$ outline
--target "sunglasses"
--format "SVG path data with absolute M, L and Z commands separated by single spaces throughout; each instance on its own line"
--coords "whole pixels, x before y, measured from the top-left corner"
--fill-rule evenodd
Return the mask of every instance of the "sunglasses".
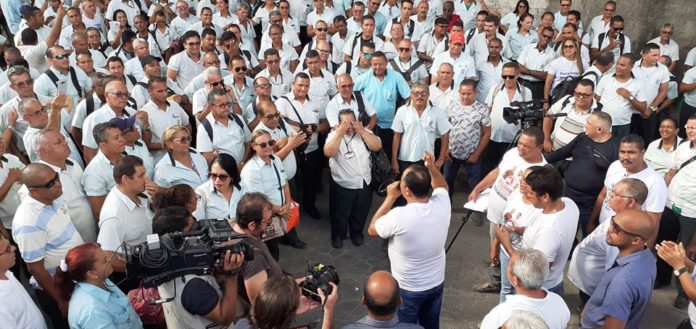
M 53 59 L 60 60 L 64 60 L 69 58 L 69 55 L 67 54 L 62 54 L 60 55 L 56 55 L 52 57 Z
M 271 140 L 267 142 L 256 143 L 256 145 L 260 147 L 261 148 L 272 147 L 275 145 L 276 141 L 275 140 Z
M 216 82 L 208 82 L 212 87 L 223 86 L 224 86 L 224 80 L 220 80 Z
M 365 59 L 369 59 L 373 58 L 374 54 L 370 53 L 363 53 L 363 55 Z
M 54 187 L 55 186 L 58 181 L 59 183 L 60 178 L 58 173 L 55 173 L 55 177 L 46 183 L 41 185 L 29 186 L 26 187 L 30 188 L 49 189 Z
M 111 94 L 118 98 L 128 98 L 130 95 L 130 93 L 126 92 L 110 92 L 110 94 Z
M 223 182 L 228 180 L 230 177 L 229 175 L 221 174 L 209 173 L 208 176 L 212 181 L 218 179 Z
M 413 92 L 412 94 L 416 96 L 417 97 L 423 97 L 428 96 L 429 93 L 424 91 L 420 91 L 422 92 Z
M 22 88 L 28 87 L 33 85 L 34 81 L 34 80 L 30 78 L 31 79 L 25 80 L 27 81 L 22 81 L 15 84 L 17 87 Z
M 176 138 L 178 139 L 173 139 L 173 141 L 178 141 L 178 142 L 186 144 L 191 142 L 192 141 L 192 137 L 190 136 L 184 136 L 186 137 Z
M 269 114 L 264 116 L 264 118 L 265 118 L 269 120 L 275 119 L 279 119 L 281 115 L 279 114 L 281 113 L 276 113 L 274 114 Z
M 397 49 L 401 52 L 407 52 L 411 51 L 411 48 L 407 48 L 403 47 L 401 48 L 399 48 Z
M 237 72 L 244 72 L 248 69 L 244 66 L 240 67 L 238 67 L 234 68 L 234 71 Z
M 624 234 L 632 236 L 641 238 L 642 240 L 646 240 L 641 235 L 627 231 L 620 227 L 615 221 L 615 216 L 613 216 L 612 215 L 610 224 L 612 229 L 618 234 L 624 233 Z
M 575 45 L 563 45 L 564 50 L 565 49 L 568 49 L 575 48 Z
M 317 31 L 320 32 L 326 32 L 329 30 L 325 28 L 317 28 Z
M 257 84 L 256 87 L 263 89 L 266 89 L 271 88 L 271 84 L 269 83 L 265 83 L 261 84 Z
M 624 28 L 614 28 L 613 30 L 616 32 L 620 32 L 624 30 Z
M 504 80 L 512 80 L 516 78 L 516 76 L 514 75 L 503 75 L 500 77 Z

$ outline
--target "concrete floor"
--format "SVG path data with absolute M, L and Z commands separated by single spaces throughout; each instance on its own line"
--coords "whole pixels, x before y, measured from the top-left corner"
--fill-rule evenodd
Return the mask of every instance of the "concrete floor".
M 326 192 L 318 196 L 317 206 L 323 215 L 322 220 L 315 220 L 303 215 L 298 231 L 300 236 L 308 245 L 307 249 L 297 250 L 281 244 L 280 262 L 284 269 L 297 277 L 305 274 L 307 266 L 319 262 L 336 267 L 340 275 L 339 294 L 339 302 L 335 314 L 335 329 L 366 316 L 366 309 L 360 303 L 364 281 L 369 274 L 377 270 L 388 270 L 389 264 L 386 253 L 382 248 L 381 240 L 366 236 L 365 243 L 361 247 L 356 247 L 346 240 L 342 249 L 334 249 L 330 243 L 330 227 L 328 211 L 328 187 Z M 474 292 L 471 287 L 488 279 L 488 270 L 486 262 L 489 242 L 487 221 L 476 227 L 470 220 L 464 227 L 448 254 L 444 298 L 441 316 L 441 328 L 477 328 L 483 318 L 498 302 L 498 294 L 483 294 Z M 680 322 L 688 317 L 685 310 L 679 310 L 671 306 L 676 293 L 673 287 L 667 287 L 654 291 L 652 298 L 643 322 L 642 328 L 675 328 Z M 459 227 L 464 213 L 462 207 L 467 193 L 463 191 L 456 191 L 453 206 L 453 212 L 450 226 L 448 244 Z M 566 279 L 564 298 L 572 314 L 569 328 L 578 328 L 577 289 Z M 298 323 L 321 321 L 321 311 L 314 311 L 299 318 Z M 381 203 L 382 199 L 375 196 L 370 217 Z

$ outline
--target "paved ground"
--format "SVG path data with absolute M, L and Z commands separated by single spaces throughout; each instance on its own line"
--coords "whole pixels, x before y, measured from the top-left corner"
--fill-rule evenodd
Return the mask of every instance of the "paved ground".
M 381 247 L 381 240 L 366 237 L 365 244 L 359 247 L 354 247 L 349 240 L 345 240 L 343 249 L 334 249 L 330 244 L 330 235 L 328 213 L 328 187 L 326 192 L 319 196 L 317 204 L 324 218 L 318 221 L 307 216 L 303 217 L 299 229 L 300 237 L 310 246 L 304 250 L 298 250 L 285 246 L 281 246 L 280 262 L 284 269 L 297 276 L 303 275 L 308 265 L 320 262 L 337 267 L 341 280 L 339 287 L 339 303 L 335 314 L 336 328 L 361 318 L 366 314 L 365 308 L 359 303 L 364 282 L 369 274 L 377 270 L 388 269 L 389 263 L 385 252 Z M 474 226 L 470 220 L 465 226 L 447 256 L 445 291 L 441 319 L 441 328 L 478 328 L 479 323 L 488 311 L 497 304 L 498 298 L 497 294 L 482 294 L 472 291 L 472 286 L 487 279 L 487 269 L 486 264 L 488 245 L 488 230 L 485 222 L 483 226 Z M 688 317 L 685 311 L 678 310 L 670 305 L 676 294 L 672 286 L 655 291 L 643 323 L 643 328 L 675 328 L 684 319 Z M 456 191 L 448 242 L 459 227 L 463 215 L 462 204 L 467 192 Z M 573 315 L 569 328 L 577 328 L 578 319 L 577 304 L 577 291 L 573 285 L 566 280 L 564 297 Z M 299 323 L 321 319 L 319 310 L 299 318 Z M 376 197 L 371 208 L 374 213 L 382 200 Z

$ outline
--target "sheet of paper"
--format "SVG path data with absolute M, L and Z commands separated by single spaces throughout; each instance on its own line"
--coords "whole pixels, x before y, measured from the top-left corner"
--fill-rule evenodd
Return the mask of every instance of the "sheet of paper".
M 474 211 L 481 212 L 486 212 L 489 200 L 491 189 L 489 188 L 481 192 L 478 196 L 476 200 L 466 202 L 464 205 L 464 208 Z
M 120 30 L 121 26 L 119 22 L 111 21 L 109 23 L 110 30 L 116 31 Z

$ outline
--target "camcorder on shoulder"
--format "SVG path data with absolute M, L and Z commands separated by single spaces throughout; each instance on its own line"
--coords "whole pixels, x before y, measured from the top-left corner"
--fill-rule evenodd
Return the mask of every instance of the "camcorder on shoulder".
M 510 124 L 521 124 L 523 129 L 535 126 L 541 127 L 544 116 L 545 117 L 555 118 L 568 115 L 564 113 L 554 114 L 546 114 L 543 108 L 543 104 L 547 101 L 541 99 L 522 102 L 521 101 L 511 102 L 509 107 L 503 107 L 503 119 Z
M 197 275 L 206 275 L 215 272 L 217 267 L 222 267 L 225 255 L 228 250 L 234 253 L 242 253 L 246 262 L 254 259 L 253 247 L 243 241 L 247 237 L 233 231 L 227 221 L 206 219 L 198 221 L 201 229 L 188 233 L 175 232 L 158 236 L 154 234 L 147 236 L 148 241 L 126 249 L 126 268 L 128 277 L 138 280 L 142 279 L 143 286 L 147 288 L 156 287 L 175 278 L 190 274 Z M 237 240 L 240 242 L 232 244 Z

